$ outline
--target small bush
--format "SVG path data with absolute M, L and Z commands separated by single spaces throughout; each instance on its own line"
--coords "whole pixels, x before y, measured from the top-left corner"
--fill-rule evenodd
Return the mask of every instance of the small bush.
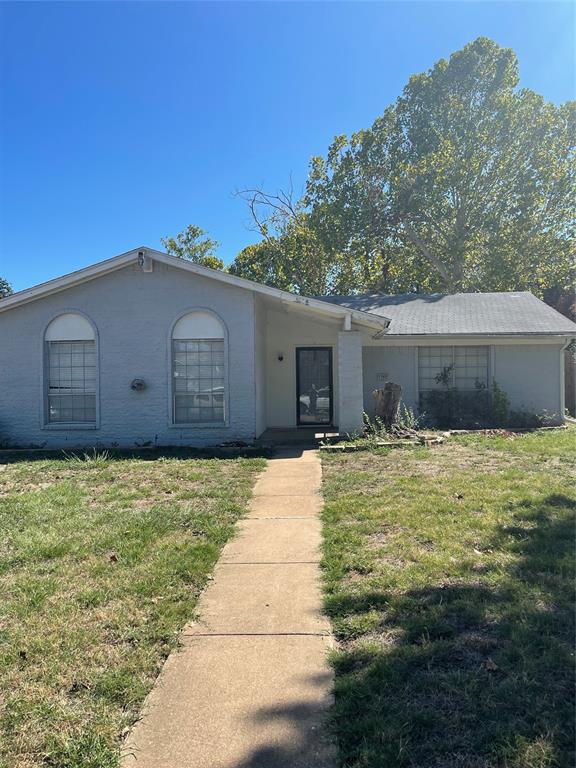
M 371 417 L 368 413 L 364 412 L 363 413 L 364 436 L 381 436 L 386 434 L 386 428 L 382 419 L 378 416 Z
M 527 429 L 535 429 L 550 425 L 556 422 L 555 415 L 550 415 L 545 411 L 540 414 L 536 414 L 522 410 L 512 410 L 509 414 L 506 426 Z
M 413 409 L 403 403 L 401 403 L 399 411 L 397 423 L 399 427 L 407 429 L 417 430 L 424 419 L 424 414 L 416 415 Z
M 89 464 L 94 467 L 104 465 L 110 461 L 113 457 L 111 453 L 107 450 L 99 450 L 95 447 L 90 450 L 82 453 L 68 453 L 64 452 L 67 462 L 74 464 Z

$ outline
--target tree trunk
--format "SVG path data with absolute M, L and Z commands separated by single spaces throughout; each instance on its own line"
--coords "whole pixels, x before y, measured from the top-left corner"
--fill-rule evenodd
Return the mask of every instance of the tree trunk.
M 390 382 L 386 382 L 383 389 L 374 390 L 372 394 L 375 400 L 375 410 L 376 416 L 382 420 L 386 428 L 390 429 L 397 420 L 399 408 L 402 396 L 402 387 L 398 384 Z

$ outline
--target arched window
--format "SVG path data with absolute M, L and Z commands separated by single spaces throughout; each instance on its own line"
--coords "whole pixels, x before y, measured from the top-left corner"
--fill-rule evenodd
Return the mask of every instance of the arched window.
M 172 337 L 173 413 L 173 423 L 178 424 L 223 423 L 225 419 L 225 356 L 224 329 L 220 321 L 208 312 L 194 311 L 180 318 L 173 328 Z
M 47 423 L 92 425 L 96 423 L 96 382 L 97 376 L 95 331 L 89 321 L 80 314 L 70 312 L 59 315 L 49 325 L 45 332 L 46 362 L 46 419 Z

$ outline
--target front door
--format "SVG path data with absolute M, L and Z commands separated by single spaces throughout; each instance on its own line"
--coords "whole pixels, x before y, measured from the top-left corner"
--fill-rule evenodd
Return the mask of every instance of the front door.
M 328 347 L 301 347 L 296 349 L 297 403 L 297 422 L 299 426 L 328 425 L 332 423 L 333 406 L 332 395 L 332 349 Z

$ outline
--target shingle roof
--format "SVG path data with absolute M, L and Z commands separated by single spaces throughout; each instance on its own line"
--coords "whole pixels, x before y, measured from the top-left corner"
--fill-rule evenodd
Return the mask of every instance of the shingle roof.
M 408 294 L 393 296 L 383 295 L 333 296 L 321 297 L 325 301 L 386 317 L 391 319 L 388 336 L 406 335 L 483 334 L 527 335 L 538 334 L 576 335 L 576 324 L 528 292 L 510 292 L 506 293 L 462 293 L 450 295 L 438 294 Z

